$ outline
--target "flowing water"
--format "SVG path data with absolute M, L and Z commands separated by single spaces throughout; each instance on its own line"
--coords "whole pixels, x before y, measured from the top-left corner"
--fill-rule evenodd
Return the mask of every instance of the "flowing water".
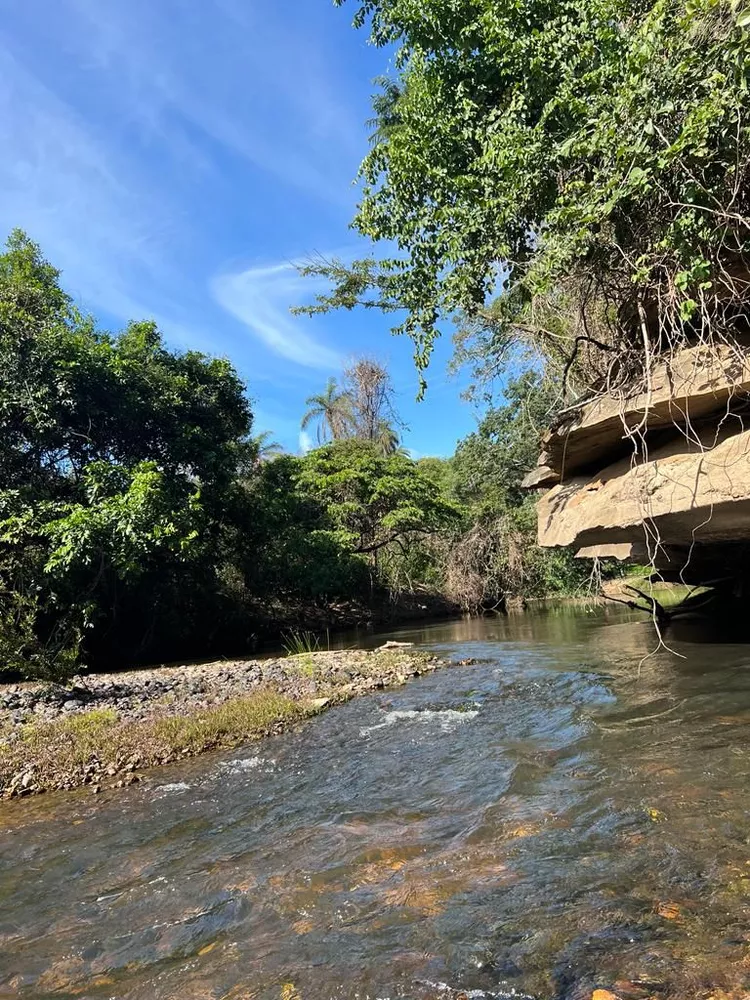
M 272 740 L 152 772 L 147 783 L 96 797 L 84 791 L 5 804 L 0 812 L 0 997 L 270 1000 L 471 996 L 589 998 L 595 988 L 609 988 L 622 997 L 695 997 L 741 990 L 750 979 L 750 646 L 680 644 L 644 659 L 655 645 L 651 625 L 614 611 L 559 611 L 443 624 L 398 633 L 454 659 L 473 657 L 480 662 L 435 673 L 399 689 L 361 698 Z

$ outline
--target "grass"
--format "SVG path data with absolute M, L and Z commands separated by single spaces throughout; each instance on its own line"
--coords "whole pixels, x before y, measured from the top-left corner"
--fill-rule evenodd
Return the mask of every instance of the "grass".
M 68 788 L 83 784 L 98 784 L 100 780 L 126 774 L 129 782 L 137 770 L 221 747 L 228 747 L 266 735 L 315 713 L 315 706 L 293 700 L 274 691 L 263 690 L 246 697 L 238 698 L 190 714 L 123 722 L 111 709 L 94 710 L 50 722 L 29 724 L 22 727 L 18 739 L 0 745 L 0 795 L 23 794 L 47 788 Z M 23 774 L 31 775 L 25 787 L 19 782 Z
M 312 653 L 300 653 L 296 654 L 289 654 L 290 658 L 295 660 L 295 667 L 302 677 L 311 679 L 315 677 L 316 671 L 316 664 L 315 659 Z
M 320 649 L 320 640 L 315 634 L 309 631 L 302 631 L 292 630 L 284 635 L 282 641 L 282 646 L 289 656 L 314 653 Z

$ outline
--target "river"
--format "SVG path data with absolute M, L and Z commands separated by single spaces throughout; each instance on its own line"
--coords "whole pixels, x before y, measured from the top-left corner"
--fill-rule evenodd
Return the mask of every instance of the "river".
M 750 646 L 680 643 L 655 653 L 652 627 L 618 610 L 557 608 L 534 614 L 434 624 L 392 634 L 454 658 L 479 661 L 429 675 L 404 687 L 355 700 L 283 735 L 230 753 L 212 754 L 150 773 L 148 782 L 95 798 L 88 790 L 8 803 L 0 810 L 0 997 L 152 1000 L 307 1000 L 476 996 L 587 999 L 599 987 L 625 997 L 706 996 L 711 989 L 739 990 L 750 981 Z

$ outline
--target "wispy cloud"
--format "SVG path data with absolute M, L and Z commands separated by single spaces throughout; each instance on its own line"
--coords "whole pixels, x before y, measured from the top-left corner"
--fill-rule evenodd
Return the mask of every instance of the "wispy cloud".
M 353 196 L 348 184 L 365 149 L 360 122 L 353 113 L 331 68 L 327 39 L 323 33 L 311 37 L 316 21 L 307 14 L 304 32 L 289 29 L 300 22 L 296 1 L 282 0 L 277 7 L 230 0 L 207 0 L 192 8 L 174 0 L 162 0 L 157 4 L 140 0 L 102 5 L 100 0 L 68 0 L 80 28 L 77 34 L 88 50 L 97 53 L 95 69 L 117 84 L 109 96 L 110 101 L 127 102 L 128 114 L 137 116 L 157 141 L 163 132 L 181 136 L 186 150 L 192 145 L 197 155 L 202 155 L 204 142 L 191 143 L 190 136 L 211 140 L 282 181 L 326 200 L 349 205 Z
M 0 217 L 8 227 L 19 224 L 38 240 L 58 265 L 73 272 L 88 301 L 109 310 L 119 296 L 131 298 L 126 291 L 127 279 L 137 272 L 165 276 L 164 246 L 177 236 L 176 227 L 163 202 L 153 201 L 134 184 L 123 161 L 115 171 L 112 157 L 72 109 L 0 45 L 0 120 L 3 132 L 3 156 L 0 160 Z
M 341 367 L 342 357 L 338 352 L 316 339 L 305 327 L 311 321 L 292 316 L 289 308 L 311 297 L 310 282 L 300 276 L 292 262 L 251 268 L 242 271 L 220 275 L 212 281 L 211 287 L 217 302 L 244 325 L 273 352 L 288 360 L 304 367 L 331 370 Z

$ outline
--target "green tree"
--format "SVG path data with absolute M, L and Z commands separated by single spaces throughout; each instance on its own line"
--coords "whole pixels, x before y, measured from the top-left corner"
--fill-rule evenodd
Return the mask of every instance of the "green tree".
M 273 439 L 271 431 L 264 431 L 251 436 L 248 442 L 251 463 L 256 466 L 261 464 L 284 453 L 284 450 L 281 444 Z
M 479 321 L 492 294 L 503 292 L 494 332 L 542 341 L 551 355 L 563 351 L 566 369 L 585 354 L 581 384 L 633 377 L 657 352 L 702 335 L 733 337 L 748 309 L 750 135 L 746 119 L 750 46 L 750 15 L 735 0 L 518 0 L 507 5 L 488 0 L 355 0 L 355 26 L 368 26 L 375 45 L 395 47 L 397 72 L 376 98 L 373 145 L 362 167 L 363 193 L 353 226 L 365 237 L 400 250 L 381 259 L 313 264 L 306 271 L 325 274 L 334 286 L 312 309 L 360 305 L 407 310 L 399 329 L 414 337 L 418 367 L 425 368 L 440 319 L 460 312 Z M 564 340 L 544 321 L 552 313 L 564 317 Z
M 425 536 L 449 529 L 460 518 L 461 510 L 443 495 L 433 481 L 421 475 L 415 462 L 401 454 L 382 455 L 370 441 L 350 440 L 318 449 L 306 457 L 300 480 L 301 486 L 326 509 L 333 532 L 338 541 L 355 553 L 362 555 L 374 554 L 385 547 L 414 535 Z
M 542 549 L 536 543 L 537 522 L 534 497 L 521 490 L 521 480 L 536 461 L 540 435 L 558 398 L 559 386 L 540 371 L 528 370 L 505 385 L 503 405 L 491 407 L 481 421 L 477 430 L 459 443 L 452 464 L 452 484 L 456 495 L 469 512 L 463 532 L 445 548 L 445 572 L 447 588 L 457 601 L 469 608 L 496 606 L 511 597 L 539 597 L 574 591 L 586 578 L 586 569 L 574 561 L 572 551 Z
M 373 436 L 371 440 L 380 454 L 385 456 L 396 453 L 400 446 L 400 436 L 392 424 L 388 420 L 380 419 L 374 429 Z
M 308 489 L 305 472 L 311 459 L 283 455 L 261 466 L 254 475 L 243 482 L 243 496 L 233 517 L 228 543 L 227 563 L 237 568 L 241 575 L 243 591 L 254 602 L 310 600 L 319 604 L 335 599 L 365 596 L 368 576 L 365 564 L 336 534 L 323 497 Z
M 505 384 L 502 405 L 489 407 L 476 430 L 459 443 L 452 464 L 454 488 L 459 499 L 475 508 L 522 505 L 528 496 L 520 487 L 524 476 L 536 464 L 541 434 L 549 420 L 559 396 L 559 387 L 538 371 L 530 369 Z
M 400 445 L 400 436 L 395 426 L 400 423 L 393 404 L 394 392 L 390 375 L 384 366 L 370 358 L 362 357 L 353 361 L 344 371 L 342 389 L 335 378 L 330 378 L 324 393 L 309 397 L 306 402 L 308 409 L 303 417 L 301 426 L 304 431 L 311 423 L 317 423 L 317 440 L 319 445 L 328 440 L 360 439 L 371 442 L 382 455 L 388 455 L 397 451 Z
M 351 434 L 354 420 L 350 395 L 344 390 L 340 390 L 336 378 L 330 377 L 323 393 L 308 397 L 305 404 L 308 408 L 302 418 L 301 426 L 304 431 L 312 424 L 316 425 L 317 443 L 322 444 L 328 440 L 339 440 Z
M 130 652 L 152 635 L 158 610 L 195 577 L 206 575 L 206 563 L 221 530 L 222 518 L 252 422 L 242 383 L 227 361 L 167 349 L 154 323 L 132 323 L 118 336 L 98 330 L 91 319 L 81 315 L 60 287 L 58 272 L 43 258 L 40 249 L 20 232 L 13 232 L 0 262 L 0 627 L 7 637 L 25 631 L 43 650 L 50 643 L 50 662 L 61 662 L 56 640 L 66 634 L 72 647 L 83 637 L 86 650 L 121 641 Z

